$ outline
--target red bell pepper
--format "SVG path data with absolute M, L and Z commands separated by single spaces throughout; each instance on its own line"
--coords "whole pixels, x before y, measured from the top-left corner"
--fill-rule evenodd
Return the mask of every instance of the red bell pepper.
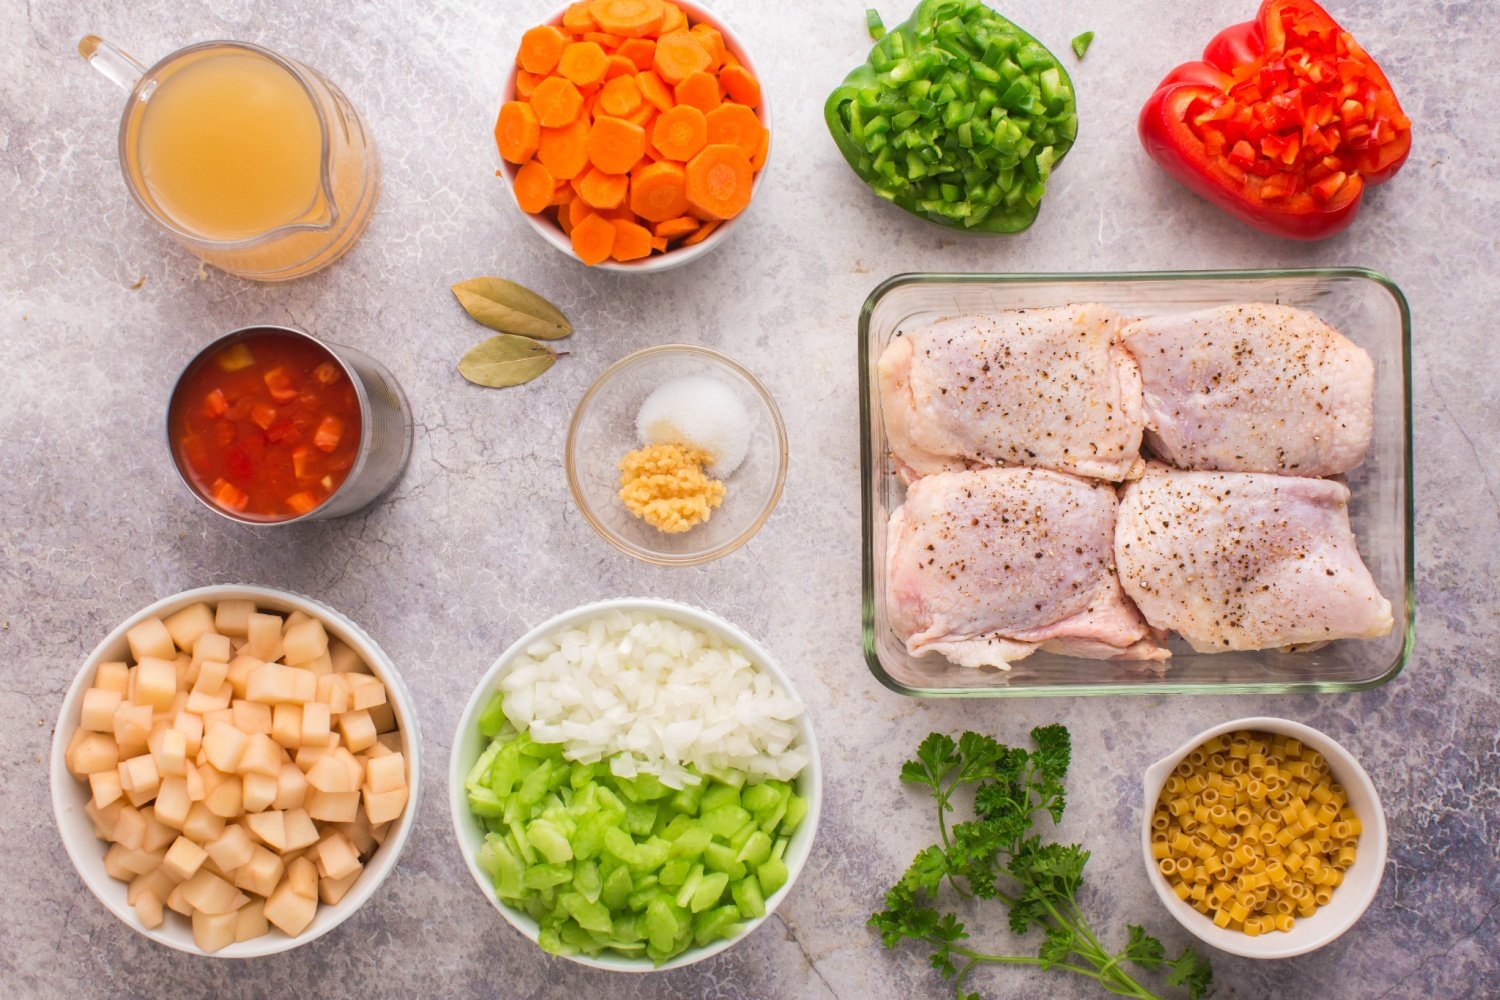
M 1405 162 L 1411 147 L 1411 125 L 1381 68 L 1336 21 L 1312 0 L 1263 0 L 1256 20 L 1228 27 L 1210 41 L 1201 60 L 1182 64 L 1164 79 L 1143 108 L 1137 128 L 1147 153 L 1181 183 L 1251 226 L 1283 237 L 1310 240 L 1332 236 L 1350 225 L 1367 187 L 1389 180 Z

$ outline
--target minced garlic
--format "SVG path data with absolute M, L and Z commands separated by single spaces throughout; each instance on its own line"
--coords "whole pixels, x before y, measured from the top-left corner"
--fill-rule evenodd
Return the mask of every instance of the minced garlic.
M 632 514 L 664 533 L 682 533 L 707 520 L 713 510 L 722 504 L 726 491 L 722 482 L 707 475 L 703 468 L 712 463 L 712 455 L 701 449 L 675 444 L 655 444 L 630 452 L 620 460 L 620 499 Z

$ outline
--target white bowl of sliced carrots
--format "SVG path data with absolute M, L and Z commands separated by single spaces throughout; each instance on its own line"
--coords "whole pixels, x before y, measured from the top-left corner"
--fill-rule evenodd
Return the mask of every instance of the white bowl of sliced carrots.
M 747 208 L 762 179 L 770 145 L 770 120 L 758 77 L 737 37 L 698 5 L 664 0 L 581 0 L 523 34 L 495 125 L 495 139 L 512 200 L 541 238 L 578 261 L 606 270 L 655 271 L 687 264 L 719 244 Z

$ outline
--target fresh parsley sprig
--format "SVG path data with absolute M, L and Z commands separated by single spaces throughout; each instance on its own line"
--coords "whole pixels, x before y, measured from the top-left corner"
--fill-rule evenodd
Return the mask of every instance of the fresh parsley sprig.
M 980 965 L 1023 965 L 1064 970 L 1088 977 L 1112 994 L 1144 1000 L 1162 1000 L 1126 967 L 1164 972 L 1167 985 L 1185 987 L 1190 998 L 1199 1000 L 1212 990 L 1212 973 L 1208 960 L 1189 947 L 1170 959 L 1162 943 L 1137 925 L 1128 925 L 1126 947 L 1113 953 L 1101 943 L 1077 905 L 1077 895 L 1090 853 L 1075 844 L 1044 843 L 1031 831 L 1036 813 L 1046 812 L 1055 824 L 1061 820 L 1066 802 L 1064 783 L 1071 757 L 1071 741 L 1066 727 L 1052 725 L 1031 730 L 1033 749 L 1010 748 L 985 735 L 966 731 L 956 742 L 946 734 L 932 733 L 919 745 L 916 758 L 902 765 L 901 780 L 926 787 L 936 801 L 940 842 L 922 850 L 899 881 L 885 894 L 886 909 L 870 917 L 888 949 L 909 938 L 930 947 L 930 964 L 953 983 L 957 1000 L 981 1000 L 979 992 L 964 992 L 968 975 Z M 944 880 L 961 896 L 998 900 L 1007 907 L 1011 932 L 1021 935 L 1036 926 L 1044 935 L 1036 956 L 987 954 L 964 944 L 969 934 L 954 912 L 938 910 L 938 895 Z M 948 817 L 959 789 L 973 789 L 974 819 L 950 825 Z

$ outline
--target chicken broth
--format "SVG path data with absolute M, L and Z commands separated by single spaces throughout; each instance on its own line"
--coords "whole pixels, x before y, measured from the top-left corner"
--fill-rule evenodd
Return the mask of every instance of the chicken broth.
M 310 338 L 267 329 L 223 345 L 198 360 L 179 382 L 169 410 L 169 435 L 175 461 L 187 481 L 210 504 L 240 519 L 270 522 L 298 517 L 317 509 L 339 489 L 355 463 L 361 436 L 360 402 L 349 375 L 331 353 Z

